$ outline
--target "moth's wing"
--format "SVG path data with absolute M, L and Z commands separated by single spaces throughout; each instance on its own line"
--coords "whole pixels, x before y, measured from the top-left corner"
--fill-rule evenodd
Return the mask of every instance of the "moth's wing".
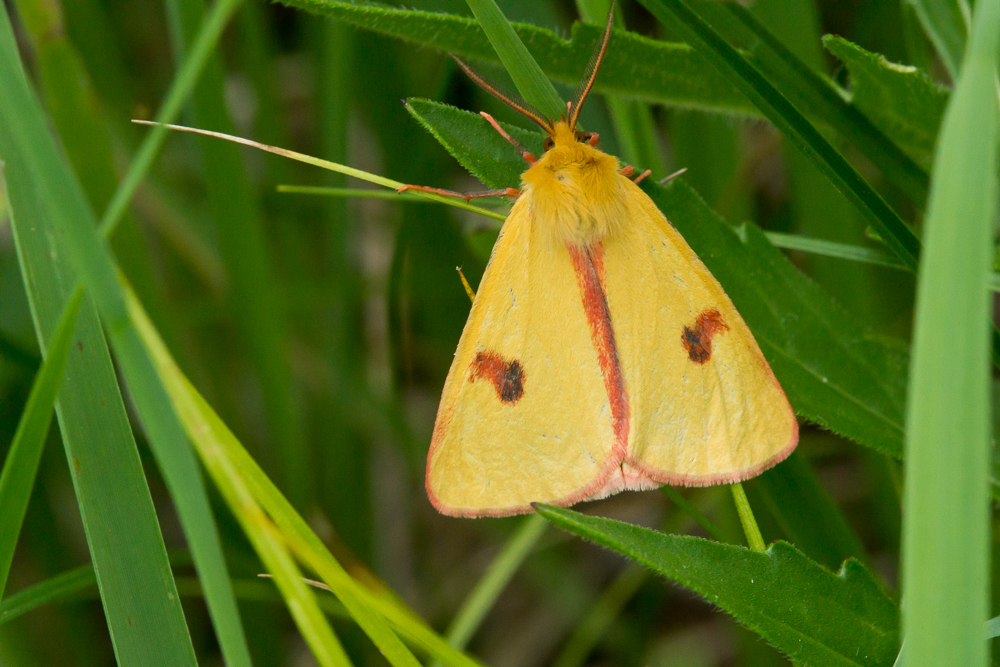
M 460 516 L 499 516 L 527 512 L 535 501 L 566 505 L 582 500 L 603 486 L 620 462 L 611 456 L 613 436 L 609 403 L 572 264 L 564 247 L 555 248 L 537 232 L 540 224 L 530 219 L 529 196 L 521 196 L 508 217 L 480 285 L 444 388 L 428 456 L 426 485 L 430 500 L 441 513 Z
M 646 477 L 662 483 L 700 486 L 738 481 L 755 475 L 786 458 L 798 443 L 798 425 L 790 405 L 750 331 L 720 285 L 644 192 L 627 179 L 629 218 L 625 232 L 605 245 L 606 287 L 631 409 L 629 449 L 625 462 Z

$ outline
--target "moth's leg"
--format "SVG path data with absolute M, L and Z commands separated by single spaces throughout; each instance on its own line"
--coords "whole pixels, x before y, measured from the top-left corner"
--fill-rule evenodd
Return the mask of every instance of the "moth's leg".
M 447 196 L 460 198 L 466 201 L 476 198 L 504 196 L 516 197 L 520 195 L 521 191 L 515 188 L 504 188 L 486 191 L 462 193 L 428 186 L 410 185 L 404 185 L 397 188 L 397 192 L 401 193 L 414 190 Z
M 595 132 L 591 133 L 590 137 L 587 143 L 592 147 L 596 146 L 598 142 L 599 138 L 599 134 Z
M 628 178 L 632 178 L 635 171 L 631 165 L 627 165 L 620 169 L 619 173 Z M 650 175 L 651 171 L 647 169 L 634 179 L 634 183 L 639 183 Z
M 494 119 L 491 115 L 485 112 L 480 112 L 480 115 L 485 118 L 500 135 L 515 147 L 517 151 L 521 156 L 529 165 L 533 165 L 538 160 L 529 152 L 515 139 L 508 134 Z

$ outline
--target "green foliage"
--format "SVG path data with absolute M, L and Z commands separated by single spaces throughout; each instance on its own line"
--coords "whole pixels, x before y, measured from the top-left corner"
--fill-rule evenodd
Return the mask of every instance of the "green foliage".
M 652 40 L 633 33 L 615 30 L 594 91 L 638 98 L 648 101 L 728 113 L 753 113 L 753 107 L 702 58 L 687 45 Z M 288 5 L 390 36 L 429 46 L 467 58 L 488 62 L 501 62 L 483 31 L 473 19 L 453 14 L 399 8 L 378 4 L 357 4 L 335 0 L 287 0 Z M 603 31 L 600 25 L 573 23 L 570 40 L 566 40 L 552 31 L 528 24 L 512 24 L 531 56 L 551 79 L 576 86 Z
M 435 515 L 423 490 L 424 460 L 438 399 L 469 305 L 455 266 L 476 286 L 510 202 L 395 191 L 407 182 L 455 191 L 516 187 L 527 164 L 476 110 L 484 109 L 537 157 L 543 149 L 538 129 L 471 84 L 444 52 L 466 59 L 550 115 L 560 114 L 600 38 L 611 2 L 285 0 L 284 4 L 168 0 L 165 12 L 131 0 L 15 0 L 14 28 L 0 23 L 0 161 L 10 188 L 0 198 L 0 444 L 9 442 L 0 491 L 0 662 L 6 665 L 284 664 L 301 660 L 304 646 L 321 665 L 511 664 L 890 665 L 906 631 L 906 664 L 985 664 L 982 625 L 989 608 L 989 401 L 988 328 L 996 194 L 998 2 L 979 0 L 974 25 L 966 0 L 859 3 L 722 3 L 705 0 L 618 0 L 609 50 L 580 120 L 621 163 L 654 172 L 641 186 L 715 275 L 745 318 L 800 418 L 800 447 L 789 459 L 739 487 L 624 494 L 586 506 L 588 514 L 624 516 L 631 524 L 554 508 L 520 519 L 465 521 Z M 280 156 L 128 122 L 132 117 L 196 124 Z M 42 445 L 60 374 L 58 425 Z M 919 257 L 920 283 L 912 359 L 913 275 Z M 628 556 L 625 567 L 589 542 Z M 552 521 L 585 540 L 544 530 Z M 654 182 L 679 167 L 688 172 L 664 184 Z M 310 589 L 303 577 L 316 578 L 331 592 Z M 660 574 L 697 594 L 662 585 Z
M 0 595 L 3 592 L 26 510 L 51 422 L 57 393 L 61 383 L 83 292 L 75 294 L 52 338 L 51 346 L 35 380 L 0 476 Z
M 949 91 L 929 78 L 927 74 L 915 68 L 898 65 L 887 61 L 884 56 L 867 51 L 843 38 L 831 35 L 824 38 L 824 46 L 834 55 L 843 62 L 850 74 L 851 88 L 851 104 L 861 110 L 874 124 L 922 165 L 929 166 L 942 115 L 948 99 Z
M 583 515 L 574 511 L 541 505 L 537 511 L 559 527 L 618 552 L 691 589 L 722 608 L 797 661 L 816 666 L 888 665 L 898 652 L 899 611 L 867 569 L 856 561 L 847 560 L 837 575 L 827 571 L 787 543 L 775 542 L 763 554 L 741 547 L 719 544 L 696 537 L 666 534 L 617 521 Z
M 1000 59 L 1000 1 L 977 3 L 970 40 L 944 119 L 935 155 L 925 228 L 926 247 L 919 271 L 910 384 L 907 399 L 905 508 L 903 527 L 903 571 L 904 631 L 908 645 L 906 665 L 987 665 L 987 648 L 979 625 L 989 614 L 989 550 L 991 526 L 987 471 L 991 457 L 992 425 L 992 381 L 988 366 L 990 342 L 984 323 L 991 321 L 993 296 L 982 288 L 982 277 L 991 270 L 998 198 L 997 168 L 1000 151 L 1000 113 L 997 84 Z

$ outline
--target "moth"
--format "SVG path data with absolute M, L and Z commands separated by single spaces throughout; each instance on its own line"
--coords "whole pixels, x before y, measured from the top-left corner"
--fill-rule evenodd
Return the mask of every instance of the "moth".
M 577 129 L 580 109 L 595 80 L 611 35 L 611 20 L 565 116 L 550 120 L 522 100 L 500 90 L 458 61 L 477 84 L 540 126 L 546 134 L 541 157 L 534 157 L 484 112 L 485 116 L 527 161 L 520 188 L 469 195 L 416 186 L 404 187 L 468 197 L 506 193 L 517 197 L 493 249 L 445 383 L 428 454 L 425 486 L 431 503 L 443 514 L 466 517 L 501 516 L 530 512 L 533 501 L 566 506 L 628 490 L 650 489 L 663 485 L 703 486 L 747 480 L 786 458 L 798 444 L 798 423 L 787 399 L 749 329 L 718 282 L 638 184 L 632 169 L 597 148 L 598 135 Z

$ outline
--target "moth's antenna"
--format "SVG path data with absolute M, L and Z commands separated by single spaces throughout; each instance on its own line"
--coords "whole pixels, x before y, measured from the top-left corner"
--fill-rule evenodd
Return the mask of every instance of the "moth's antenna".
M 609 40 L 613 23 L 615 4 L 613 0 L 609 14 L 603 40 L 598 48 L 591 57 L 574 99 L 568 119 L 570 128 L 575 129 L 580 110 L 583 102 L 590 91 L 596 78 L 597 72 L 604 57 Z
M 482 76 L 453 54 L 449 54 L 471 79 L 486 91 L 512 108 L 531 119 L 550 135 L 554 132 L 553 125 L 537 110 L 518 96 L 505 90 L 505 89 Z

